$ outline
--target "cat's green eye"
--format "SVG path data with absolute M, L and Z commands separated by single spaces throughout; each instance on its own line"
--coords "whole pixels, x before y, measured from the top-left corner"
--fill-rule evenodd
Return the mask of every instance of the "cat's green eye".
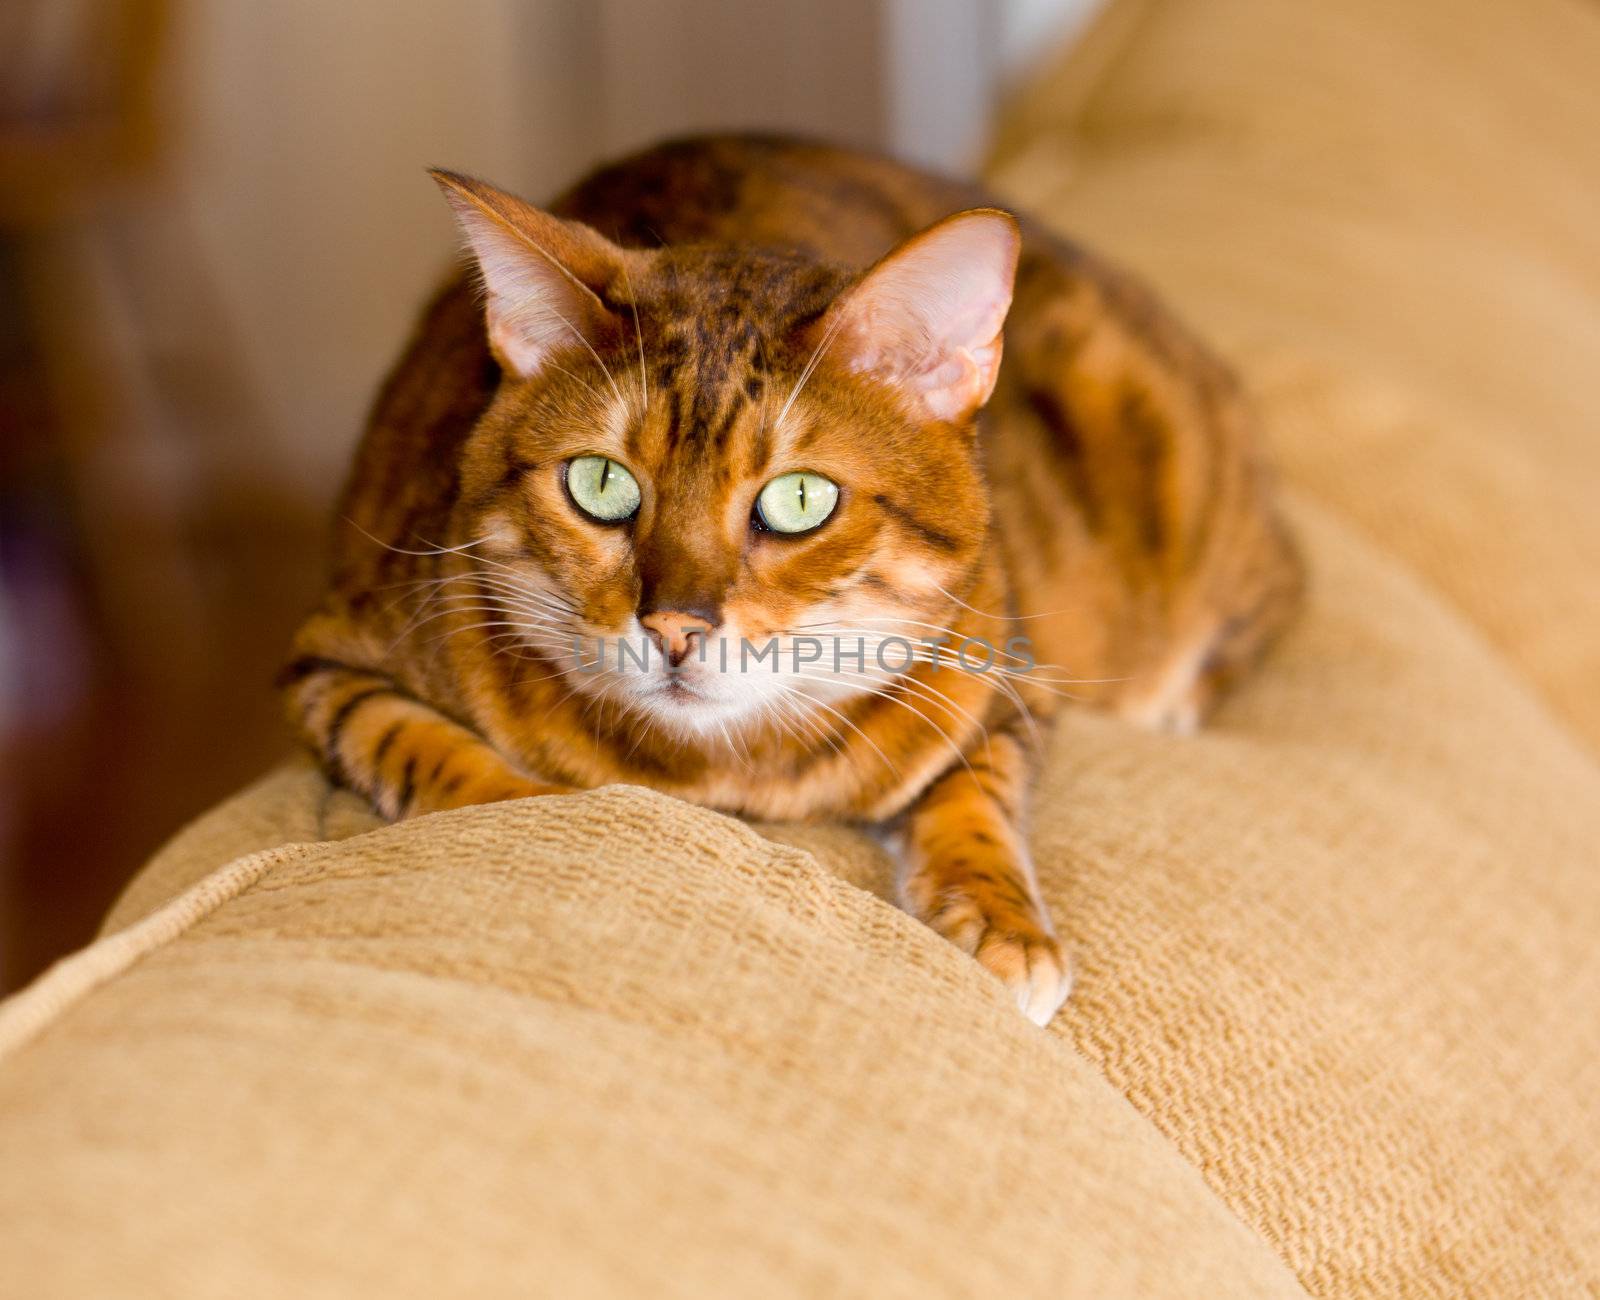
M 630 519 L 638 509 L 642 497 L 639 484 L 631 472 L 617 462 L 605 456 L 579 456 L 569 462 L 566 469 L 566 487 L 572 499 L 585 513 L 602 522 L 615 523 Z
M 800 471 L 782 475 L 772 480 L 761 490 L 756 503 L 756 513 L 761 524 L 774 532 L 793 534 L 809 531 L 824 522 L 835 509 L 839 494 L 839 487 L 826 477 L 809 471 Z

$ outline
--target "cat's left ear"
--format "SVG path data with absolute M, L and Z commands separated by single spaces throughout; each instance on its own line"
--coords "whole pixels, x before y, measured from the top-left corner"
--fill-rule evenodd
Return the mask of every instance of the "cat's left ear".
M 451 172 L 430 171 L 452 207 L 481 272 L 485 293 L 485 311 L 491 347 L 503 367 L 524 379 L 539 373 L 553 355 L 565 349 L 600 348 L 622 324 L 599 297 L 621 273 L 629 253 L 581 223 L 562 220 L 478 180 Z
M 1022 237 L 1013 216 L 997 209 L 972 209 L 948 217 L 902 243 L 870 269 L 831 307 L 817 327 L 820 339 L 833 332 L 827 346 L 830 359 L 889 383 L 920 413 L 934 419 L 963 423 L 989 399 L 998 376 L 1002 347 L 1002 327 L 1011 302 Z

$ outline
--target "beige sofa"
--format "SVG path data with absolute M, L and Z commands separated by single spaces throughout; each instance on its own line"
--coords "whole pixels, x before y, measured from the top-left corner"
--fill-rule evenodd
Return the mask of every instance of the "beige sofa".
M 1600 8 L 1577 1 L 1170 0 L 1117 6 L 1083 52 L 1041 78 L 1011 111 L 993 173 L 1007 193 L 1144 270 L 1234 356 L 1261 400 L 1314 571 L 1311 610 L 1266 670 L 1198 739 L 1156 739 L 1084 713 L 1057 735 L 1033 833 L 1043 884 L 1081 966 L 1076 995 L 1048 1031 L 1034 1029 L 975 965 L 885 903 L 886 862 L 844 829 L 751 828 L 632 788 L 462 811 L 385 829 L 305 767 L 289 766 L 189 828 L 130 885 L 98 941 L 0 1008 L 0 1294 L 33 1297 L 583 1295 L 1532 1296 L 1600 1293 L 1600 402 Z

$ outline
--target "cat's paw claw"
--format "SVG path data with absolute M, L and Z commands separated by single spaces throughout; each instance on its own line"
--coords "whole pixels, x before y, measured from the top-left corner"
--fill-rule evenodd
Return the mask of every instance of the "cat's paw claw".
M 1005 920 L 991 915 L 969 900 L 945 908 L 930 921 L 933 928 L 972 956 L 1011 990 L 1020 1010 L 1037 1025 L 1046 1025 L 1067 998 L 1072 988 L 1072 965 L 1057 940 L 1044 927 L 1030 919 Z
M 975 954 L 977 960 L 1011 989 L 1020 1011 L 1036 1024 L 1046 1026 L 1069 995 L 1072 985 L 1072 972 L 1069 960 L 1056 940 L 1046 933 L 1027 933 L 991 927 L 980 941 Z

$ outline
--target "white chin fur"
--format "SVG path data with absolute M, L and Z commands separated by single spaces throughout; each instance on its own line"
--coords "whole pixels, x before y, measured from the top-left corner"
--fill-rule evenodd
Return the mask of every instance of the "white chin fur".
M 836 677 L 814 662 L 803 675 L 795 675 L 788 660 L 760 659 L 740 651 L 744 644 L 739 629 L 727 625 L 706 643 L 703 653 L 692 654 L 678 670 L 668 673 L 658 653 L 641 654 L 648 641 L 637 623 L 620 638 L 607 638 L 604 663 L 572 678 L 577 689 L 596 698 L 612 699 L 665 731 L 685 739 L 725 739 L 731 732 L 781 715 L 798 720 L 828 716 L 828 709 L 810 701 L 833 705 L 863 689 L 860 677 Z M 630 652 L 622 656 L 617 648 L 625 642 Z
M 712 666 L 701 667 L 683 674 L 684 689 L 680 692 L 668 688 L 669 677 L 663 672 L 648 674 L 630 672 L 625 683 L 617 688 L 617 695 L 654 724 L 679 737 L 716 739 L 781 715 L 804 723 L 807 718 L 828 718 L 828 710 L 806 700 L 820 700 L 830 704 L 856 693 L 857 687 L 848 682 L 811 679 L 796 681 L 767 671 L 723 672 Z

